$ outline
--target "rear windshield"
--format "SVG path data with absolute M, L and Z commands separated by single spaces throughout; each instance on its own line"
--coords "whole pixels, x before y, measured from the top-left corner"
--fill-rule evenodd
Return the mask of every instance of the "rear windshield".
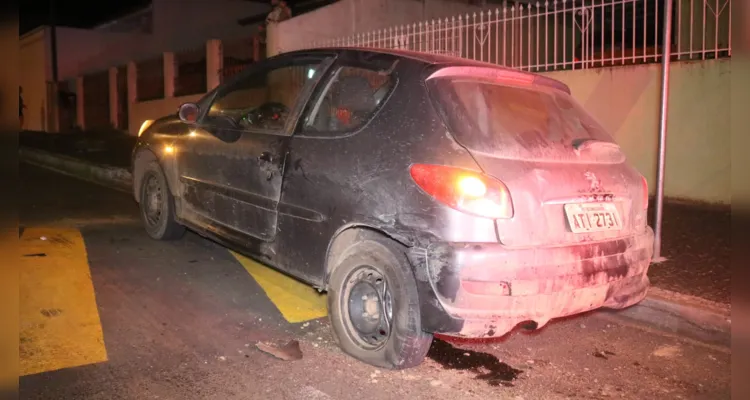
M 540 160 L 567 159 L 573 157 L 576 144 L 589 140 L 594 140 L 613 143 L 612 139 L 598 123 L 568 94 L 559 90 L 538 85 L 517 86 L 503 82 L 457 77 L 442 77 L 428 80 L 430 93 L 456 140 L 470 150 L 506 158 L 535 159 Z

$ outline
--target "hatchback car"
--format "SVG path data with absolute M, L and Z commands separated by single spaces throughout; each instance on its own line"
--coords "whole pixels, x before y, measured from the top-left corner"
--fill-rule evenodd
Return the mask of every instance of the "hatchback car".
M 133 155 L 134 196 L 140 205 L 145 230 L 155 239 L 176 239 L 188 228 L 327 292 L 329 313 L 334 334 L 343 351 L 374 366 L 403 369 L 421 363 L 435 334 L 473 338 L 502 336 L 518 325 L 535 330 L 552 319 L 602 307 L 618 309 L 638 303 L 646 295 L 653 236 L 645 218 L 649 193 L 644 178 L 627 163 L 625 155 L 603 128 L 571 97 L 568 86 L 547 77 L 457 58 L 410 52 L 347 48 L 325 48 L 287 53 L 256 64 L 192 104 L 183 104 L 178 113 L 144 125 Z

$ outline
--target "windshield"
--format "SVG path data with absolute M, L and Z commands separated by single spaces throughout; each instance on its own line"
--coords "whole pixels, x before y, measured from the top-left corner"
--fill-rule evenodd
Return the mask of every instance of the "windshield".
M 538 160 L 567 159 L 577 157 L 576 149 L 581 143 L 594 141 L 614 143 L 612 139 L 596 121 L 568 94 L 559 90 L 536 85 L 518 86 L 504 82 L 460 77 L 431 78 L 428 83 L 432 97 L 457 141 L 470 150 L 506 158 L 534 159 Z

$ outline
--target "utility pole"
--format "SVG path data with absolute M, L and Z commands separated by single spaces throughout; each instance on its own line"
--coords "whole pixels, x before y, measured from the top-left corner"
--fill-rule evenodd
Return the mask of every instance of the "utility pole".
M 665 0 L 664 35 L 662 46 L 662 73 L 661 98 L 659 128 L 659 141 L 658 164 L 655 221 L 655 235 L 653 261 L 658 262 L 663 261 L 661 254 L 661 250 L 664 192 L 666 148 L 668 117 L 669 83 L 670 73 L 673 0 Z

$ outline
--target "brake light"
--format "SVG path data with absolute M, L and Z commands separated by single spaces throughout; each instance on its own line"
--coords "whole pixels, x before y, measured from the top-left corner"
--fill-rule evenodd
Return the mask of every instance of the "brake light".
M 496 219 L 502 219 L 513 218 L 513 207 L 509 191 L 503 183 L 480 173 L 458 168 L 436 165 L 416 164 L 411 166 L 410 173 L 413 180 L 420 188 L 440 202 L 462 212 L 482 217 Z
M 646 178 L 642 176 L 642 180 L 643 200 L 643 209 L 648 209 L 649 203 L 649 192 L 648 183 Z

